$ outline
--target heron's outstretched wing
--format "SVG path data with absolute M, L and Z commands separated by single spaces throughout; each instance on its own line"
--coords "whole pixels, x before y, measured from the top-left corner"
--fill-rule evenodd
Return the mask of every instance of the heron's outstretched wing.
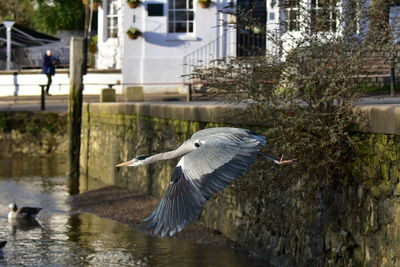
M 185 176 L 180 166 L 177 166 L 173 172 L 172 179 L 176 182 L 171 182 L 155 211 L 144 221 L 149 221 L 149 228 L 155 227 L 154 233 L 163 236 L 167 234 L 171 236 L 183 229 L 183 227 L 197 217 L 206 201 L 205 197 L 201 193 L 196 184 Z
M 202 142 L 198 148 L 182 157 L 174 171 L 171 179 L 171 183 L 161 200 L 159 205 L 153 213 L 145 220 L 149 221 L 149 227 L 155 227 L 155 234 L 160 234 L 164 237 L 167 233 L 171 236 L 176 232 L 182 230 L 184 226 L 190 222 L 199 215 L 206 201 L 212 197 L 217 192 L 221 190 L 228 185 L 231 181 L 245 172 L 249 166 L 255 162 L 257 153 L 265 145 L 265 141 L 263 137 L 257 135 L 250 134 L 235 139 L 214 136 Z

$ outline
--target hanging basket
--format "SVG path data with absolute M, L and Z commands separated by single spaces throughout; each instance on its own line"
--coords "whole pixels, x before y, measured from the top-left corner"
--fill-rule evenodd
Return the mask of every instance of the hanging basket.
M 103 6 L 102 5 L 102 3 L 100 2 L 93 2 L 92 4 L 91 2 L 90 8 L 94 11 L 98 11 L 99 7 Z
M 128 37 L 133 40 L 134 40 L 140 37 L 140 34 L 132 33 L 127 33 Z
M 141 36 L 142 34 L 142 33 L 139 29 L 132 27 L 126 32 L 126 33 L 130 39 L 134 40 Z
M 99 7 L 103 6 L 102 5 L 102 2 L 100 1 L 94 1 L 91 3 L 90 4 L 90 0 L 82 0 L 83 4 L 85 5 L 89 5 L 89 8 L 93 10 L 93 11 L 97 11 Z
M 130 27 L 127 31 L 126 33 L 130 39 L 134 40 L 138 38 L 138 37 L 142 35 L 142 33 L 139 29 L 134 27 Z
M 137 8 L 139 6 L 140 2 L 138 1 L 134 1 L 136 2 L 128 2 L 128 6 L 131 8 Z
M 209 8 L 212 2 L 210 1 L 200 1 L 202 0 L 198 1 L 199 4 L 201 8 Z

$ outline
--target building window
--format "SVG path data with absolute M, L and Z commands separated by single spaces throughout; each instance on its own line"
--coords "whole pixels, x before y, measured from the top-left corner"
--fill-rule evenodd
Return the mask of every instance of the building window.
M 300 29 L 299 21 L 300 13 L 300 0 L 286 0 L 284 1 L 285 21 L 287 31 L 299 31 Z
M 114 38 L 118 37 L 118 0 L 108 0 L 107 3 L 107 37 L 110 38 Z
M 365 23 L 368 16 L 364 14 L 366 10 L 366 9 L 363 2 L 362 4 L 361 1 L 349 1 L 345 3 L 345 9 L 347 21 L 346 28 L 347 28 L 349 32 L 352 32 L 360 35 L 362 26 Z
M 168 0 L 168 33 L 194 33 L 194 19 L 193 0 Z
M 337 23 L 338 15 L 338 0 L 311 0 L 311 29 L 315 32 L 337 32 L 337 27 L 338 21 Z

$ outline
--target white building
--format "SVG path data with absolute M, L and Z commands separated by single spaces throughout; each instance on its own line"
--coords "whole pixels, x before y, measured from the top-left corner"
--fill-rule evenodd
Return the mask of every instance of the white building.
M 184 88 L 182 75 L 187 74 L 189 65 L 207 64 L 210 60 L 228 57 L 247 56 L 249 51 L 258 49 L 258 55 L 262 55 L 266 51 L 278 52 L 279 48 L 273 45 L 264 34 L 258 34 L 254 28 L 238 27 L 229 27 L 222 22 L 235 22 L 235 17 L 226 13 L 218 12 L 223 9 L 228 10 L 229 6 L 254 7 L 254 11 L 251 15 L 264 25 L 270 31 L 274 31 L 281 38 L 290 33 L 291 36 L 302 34 L 300 9 L 306 9 L 313 15 L 310 24 L 312 28 L 315 20 L 320 19 L 327 21 L 318 30 L 326 32 L 338 30 L 337 19 L 342 8 L 341 1 L 311 0 L 285 0 L 286 6 L 279 5 L 279 0 L 239 0 L 230 4 L 230 0 L 213 0 L 209 8 L 202 8 L 199 3 L 192 0 L 145 0 L 136 8 L 130 8 L 125 0 L 103 0 L 102 8 L 98 11 L 98 47 L 97 68 L 103 69 L 112 68 L 121 69 L 123 87 L 138 85 L 143 85 L 145 93 L 160 92 L 175 92 Z M 126 33 L 130 27 L 135 27 L 143 33 L 141 37 L 131 40 Z M 246 14 L 237 17 L 236 24 L 246 20 Z
M 195 2 L 188 0 L 167 0 L 145 1 L 136 8 L 130 8 L 125 0 L 103 0 L 103 5 L 98 14 L 99 19 L 97 68 L 122 68 L 122 84 L 144 84 L 145 92 L 176 91 L 182 88 L 183 78 L 181 77 L 184 69 L 183 58 L 191 53 L 200 49 L 203 54 L 207 54 L 207 59 L 218 57 L 227 56 L 228 39 L 219 36 L 227 36 L 225 27 L 217 27 L 226 15 L 216 12 L 229 3 L 225 0 L 212 3 L 209 8 L 202 8 Z M 138 28 L 144 34 L 136 40 L 131 40 L 126 33 L 130 27 Z M 205 45 L 210 45 L 209 49 L 201 49 Z

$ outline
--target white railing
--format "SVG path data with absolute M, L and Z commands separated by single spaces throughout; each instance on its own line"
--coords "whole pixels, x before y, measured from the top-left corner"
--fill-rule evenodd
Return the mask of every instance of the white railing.
M 196 69 L 201 68 L 208 68 L 217 66 L 219 61 L 227 59 L 230 56 L 228 38 L 228 33 L 226 30 L 221 36 L 199 48 L 186 55 L 183 59 L 183 78 L 186 83 L 190 81 L 191 75 Z

